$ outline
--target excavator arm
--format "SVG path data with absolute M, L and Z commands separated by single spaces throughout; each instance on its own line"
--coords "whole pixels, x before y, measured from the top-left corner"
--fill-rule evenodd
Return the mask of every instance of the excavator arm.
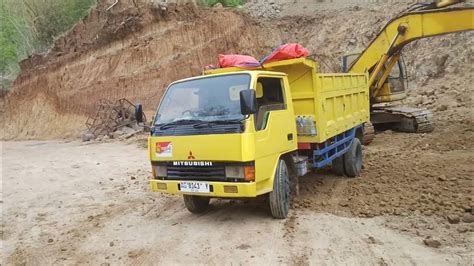
M 456 32 L 474 30 L 474 7 L 446 7 L 465 1 L 459 0 L 440 0 L 429 3 L 416 3 L 410 6 L 404 13 L 388 22 L 376 37 L 361 54 L 350 54 L 343 57 L 342 66 L 344 72 L 351 72 L 355 73 L 368 72 L 369 76 L 371 111 L 371 123 L 366 123 L 364 131 L 364 143 L 368 144 L 374 137 L 372 124 L 384 128 L 390 128 L 397 131 L 410 132 L 429 132 L 433 130 L 431 119 L 432 115 L 429 110 L 422 108 L 415 108 L 403 106 L 397 106 L 398 102 L 406 97 L 406 79 L 404 61 L 400 59 L 403 47 L 414 40 Z M 395 68 L 399 69 L 398 74 L 391 72 Z M 355 60 L 349 63 L 350 59 L 355 57 Z
M 369 84 L 374 98 L 377 94 L 377 90 L 381 88 L 398 58 L 400 52 L 404 46 L 413 41 L 418 39 L 451 33 L 472 30 L 474 29 L 474 8 L 470 7 L 463 7 L 459 8 L 432 9 L 410 12 L 391 20 L 382 30 L 363 52 L 352 63 L 347 72 L 359 73 L 369 71 Z M 439 6 L 445 6 L 447 1 L 441 1 Z

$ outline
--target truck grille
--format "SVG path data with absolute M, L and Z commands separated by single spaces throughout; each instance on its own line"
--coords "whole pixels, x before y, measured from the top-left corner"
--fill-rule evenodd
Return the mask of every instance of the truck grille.
M 167 166 L 167 175 L 166 179 L 171 180 L 188 180 L 209 181 L 226 181 L 225 170 L 225 166 L 218 166 L 198 167 L 176 166 Z

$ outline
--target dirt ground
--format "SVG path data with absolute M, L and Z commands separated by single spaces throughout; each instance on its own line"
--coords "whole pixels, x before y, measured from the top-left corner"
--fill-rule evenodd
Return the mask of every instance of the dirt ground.
M 445 205 L 417 200 L 425 194 L 429 200 L 437 197 L 444 186 L 462 190 L 442 194 L 441 201 L 444 197 L 459 195 L 461 200 L 448 209 L 463 217 L 465 204 L 470 204 L 472 177 L 469 171 L 473 156 L 462 149 L 443 153 L 448 159 L 445 166 L 434 169 L 431 175 L 417 174 L 402 167 L 411 160 L 396 161 L 394 156 L 380 156 L 388 165 L 399 166 L 396 171 L 381 173 L 387 166 L 376 167 L 371 164 L 381 154 L 395 155 L 390 147 L 384 144 L 385 139 L 394 137 L 402 142 L 412 138 L 419 139 L 423 148 L 423 140 L 433 136 L 417 136 L 406 134 L 381 134 L 373 145 L 366 148 L 366 166 L 361 177 L 353 179 L 338 178 L 328 172 L 314 173 L 301 180 L 301 194 L 295 201 L 288 220 L 274 220 L 270 215 L 265 202 L 214 200 L 211 209 L 203 215 L 193 215 L 185 209 L 181 197 L 164 195 L 150 192 L 148 187 L 149 169 L 146 150 L 135 143 L 129 144 L 115 142 L 85 144 L 74 141 L 37 141 L 3 142 L 2 212 L 3 216 L 2 238 L 3 260 L 6 265 L 71 264 L 207 264 L 211 265 L 240 263 L 259 265 L 287 264 L 294 265 L 373 264 L 451 264 L 472 264 L 472 240 L 474 224 L 461 221 L 457 224 L 449 224 L 442 211 L 431 213 L 424 212 Z M 437 155 L 431 154 L 417 157 L 413 163 L 430 164 Z M 422 242 L 428 237 L 441 243 L 440 248 L 428 247 Z M 419 191 L 411 186 L 413 182 L 426 184 Z M 444 174 L 447 180 L 439 183 L 436 179 Z M 459 178 L 459 185 L 455 185 L 453 178 Z
M 365 161 L 362 176 L 352 179 L 336 177 L 325 168 L 300 179 L 301 194 L 292 202 L 291 216 L 285 221 L 272 219 L 264 202 L 215 200 L 206 215 L 189 214 L 180 197 L 151 193 L 148 187 L 149 165 L 142 137 L 122 142 L 112 140 L 84 143 L 75 140 L 83 130 L 86 117 L 94 112 L 96 101 L 102 98 L 113 100 L 124 97 L 143 104 L 146 112 L 153 112 L 166 85 L 173 80 L 199 74 L 205 65 L 214 63 L 218 53 L 244 53 L 259 58 L 283 42 L 299 42 L 308 49 L 323 71 L 339 71 L 339 57 L 345 53 L 363 49 L 387 21 L 409 5 L 410 1 L 377 1 L 249 0 L 242 9 L 200 8 L 193 5 L 169 5 L 167 12 L 158 11 L 149 0 L 122 0 L 108 12 L 111 1 L 100 0 L 87 17 L 58 39 L 47 54 L 34 55 L 21 63 L 22 71 L 8 95 L 0 97 L 0 138 L 10 140 L 1 143 L 1 160 L 2 264 L 12 265 L 23 264 L 186 264 L 323 265 L 386 264 L 473 265 L 474 203 L 473 199 L 474 123 L 473 105 L 474 33 L 460 33 L 415 41 L 403 49 L 410 83 L 406 105 L 427 108 L 434 112 L 435 131 L 428 134 L 407 134 L 388 131 L 378 133 L 373 143 L 364 149 Z M 17 141 L 21 139 L 37 139 L 33 141 Z

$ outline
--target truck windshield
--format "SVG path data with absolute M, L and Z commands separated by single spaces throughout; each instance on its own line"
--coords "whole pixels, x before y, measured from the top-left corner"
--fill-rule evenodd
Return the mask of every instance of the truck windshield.
M 155 125 L 159 125 L 181 121 L 215 121 L 236 120 L 244 118 L 240 110 L 240 91 L 250 88 L 250 75 L 246 74 L 233 74 L 214 77 L 206 77 L 172 84 L 168 89 L 159 107 L 154 123 Z

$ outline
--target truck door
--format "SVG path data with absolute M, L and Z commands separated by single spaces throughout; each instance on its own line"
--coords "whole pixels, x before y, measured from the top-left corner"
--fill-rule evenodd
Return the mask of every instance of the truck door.
M 297 146 L 295 118 L 289 89 L 286 78 L 282 77 L 263 77 L 257 78 L 256 93 L 257 97 L 258 111 L 254 116 L 255 128 L 256 132 L 255 136 L 256 160 L 256 175 L 258 179 L 265 179 L 273 177 L 276 164 L 281 154 L 294 150 Z

